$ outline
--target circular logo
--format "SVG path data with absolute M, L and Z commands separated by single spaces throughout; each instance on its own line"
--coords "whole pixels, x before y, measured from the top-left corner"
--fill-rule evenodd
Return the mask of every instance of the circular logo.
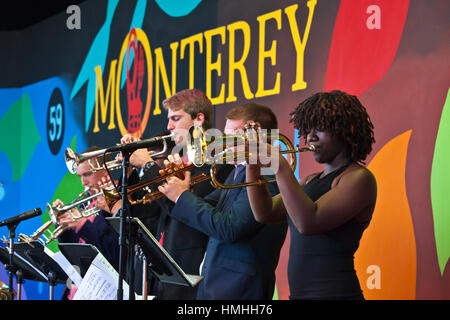
M 48 105 L 47 116 L 47 138 L 48 144 L 52 154 L 56 155 L 59 151 L 61 147 L 64 134 L 65 121 L 64 112 L 64 106 L 62 93 L 59 88 L 55 88 L 52 94 Z
M 137 28 L 133 28 L 124 40 L 119 57 L 117 73 L 117 79 L 121 79 L 122 72 L 126 73 L 126 91 L 128 108 L 126 120 L 124 124 L 121 112 L 117 112 L 117 122 L 122 135 L 131 134 L 140 138 L 145 130 L 149 119 L 152 98 L 153 78 L 153 63 L 149 41 L 143 30 Z M 121 81 L 116 80 L 116 106 L 117 110 L 121 110 L 120 103 L 120 87 Z M 147 100 L 144 99 L 145 91 L 141 89 L 147 84 Z M 130 69 L 131 59 L 132 55 L 134 60 Z M 126 69 L 122 70 L 125 61 Z M 148 74 L 145 78 L 145 70 Z

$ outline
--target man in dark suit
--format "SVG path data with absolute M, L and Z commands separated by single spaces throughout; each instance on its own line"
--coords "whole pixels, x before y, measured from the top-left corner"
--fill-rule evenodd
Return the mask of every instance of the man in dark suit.
M 166 250 L 186 274 L 199 274 L 199 267 L 204 255 L 208 239 L 205 234 L 177 220 L 173 219 L 169 215 L 173 207 L 173 203 L 164 198 L 156 201 L 159 205 L 159 210 L 152 209 L 150 214 L 159 218 L 150 220 L 158 222 L 151 229 L 156 230 L 156 237 Z M 186 89 L 163 101 L 163 106 L 168 112 L 168 121 L 167 128 L 174 136 L 174 141 L 179 150 L 186 145 L 186 135 L 192 126 L 198 126 L 205 130 L 212 128 L 214 112 L 212 104 L 204 93 L 196 89 Z M 195 299 L 197 288 L 165 283 L 157 283 L 155 293 L 158 299 L 167 300 Z M 130 162 L 134 167 L 143 169 L 142 181 L 148 181 L 159 175 L 158 169 L 162 169 L 155 160 L 150 157 L 147 150 L 141 149 L 133 153 L 130 158 Z M 211 193 L 214 189 L 209 181 L 193 185 L 192 192 L 201 198 Z M 192 168 L 192 176 L 204 173 L 209 174 L 209 165 Z M 231 170 L 230 166 L 223 166 L 219 172 L 218 179 L 223 182 Z M 137 140 L 129 136 L 124 136 L 120 142 L 125 143 Z
M 164 184 L 158 187 L 175 205 L 170 214 L 171 218 L 176 219 L 202 232 L 209 237 L 207 248 L 202 266 L 201 273 L 205 278 L 198 288 L 197 299 L 269 299 L 273 297 L 275 282 L 275 270 L 278 263 L 279 254 L 285 238 L 287 230 L 287 224 L 266 225 L 259 223 L 255 220 L 248 200 L 246 188 L 224 189 L 218 189 L 203 199 L 190 192 L 188 187 L 191 174 L 186 173 L 184 181 L 173 176 Z M 232 134 L 238 129 L 242 129 L 246 122 L 250 120 L 259 123 L 262 129 L 277 129 L 276 115 L 267 107 L 251 103 L 233 109 L 228 113 L 225 129 L 225 134 Z M 225 184 L 245 182 L 245 166 L 240 164 L 229 175 Z M 272 195 L 279 193 L 274 183 L 270 187 Z M 218 205 L 211 205 L 208 200 L 215 200 Z

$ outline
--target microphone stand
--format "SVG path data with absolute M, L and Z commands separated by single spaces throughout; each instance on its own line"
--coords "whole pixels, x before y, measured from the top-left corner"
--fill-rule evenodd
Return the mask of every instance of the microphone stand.
M 14 299 L 13 280 L 13 276 L 15 273 L 16 269 L 13 264 L 14 250 L 14 246 L 15 230 L 19 222 L 15 223 L 17 224 L 10 224 L 7 226 L 9 231 L 9 265 L 6 266 L 6 268 L 9 272 L 9 291 L 11 295 L 12 299 Z
M 0 226 L 7 225 L 9 232 L 9 249 L 8 247 L 9 255 L 9 265 L 5 266 L 9 273 L 9 292 L 11 295 L 12 299 L 14 299 L 13 280 L 13 275 L 19 270 L 13 265 L 14 249 L 14 244 L 15 232 L 16 228 L 21 221 L 40 215 L 42 212 L 40 208 L 38 208 L 22 213 L 14 217 L 4 220 L 0 222 Z M 20 287 L 22 280 L 17 282 Z M 21 273 L 19 273 L 18 276 L 21 277 Z
M 117 300 L 123 300 L 123 281 L 125 278 L 126 265 L 128 267 L 129 277 L 129 299 L 134 301 L 134 259 L 133 261 L 134 253 L 134 243 L 131 228 L 131 224 L 129 208 L 129 202 L 127 194 L 128 183 L 127 170 L 130 163 L 129 162 L 130 155 L 132 151 L 122 151 L 122 200 L 120 214 L 119 241 L 119 267 L 118 274 L 119 272 L 118 285 Z M 128 239 L 128 256 L 125 255 L 126 239 Z

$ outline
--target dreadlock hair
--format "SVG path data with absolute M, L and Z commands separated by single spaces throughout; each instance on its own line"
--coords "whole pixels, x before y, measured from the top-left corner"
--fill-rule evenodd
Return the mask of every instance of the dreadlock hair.
M 375 141 L 373 131 L 373 125 L 365 108 L 356 97 L 341 91 L 333 91 L 329 92 L 321 92 L 313 95 L 300 103 L 292 113 L 290 121 L 299 132 L 299 137 L 306 139 L 308 133 L 312 128 L 321 131 L 326 131 L 346 142 L 351 160 L 363 163 L 372 150 L 372 145 Z

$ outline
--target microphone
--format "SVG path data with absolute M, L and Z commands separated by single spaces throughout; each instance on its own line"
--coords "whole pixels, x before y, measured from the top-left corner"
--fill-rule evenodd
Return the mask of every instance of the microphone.
M 157 146 L 161 146 L 166 141 L 164 140 L 170 139 L 172 138 L 172 134 L 164 136 L 160 136 L 144 140 L 132 142 L 127 144 L 122 144 L 108 148 L 105 152 L 116 152 L 120 151 L 125 152 L 130 152 L 138 149 L 145 148 L 149 148 Z
M 42 214 L 42 212 L 40 208 L 36 208 L 36 209 L 31 210 L 18 215 L 17 216 L 6 219 L 0 222 L 0 227 L 5 225 L 7 226 L 17 224 L 22 221 L 25 220 L 38 216 Z

